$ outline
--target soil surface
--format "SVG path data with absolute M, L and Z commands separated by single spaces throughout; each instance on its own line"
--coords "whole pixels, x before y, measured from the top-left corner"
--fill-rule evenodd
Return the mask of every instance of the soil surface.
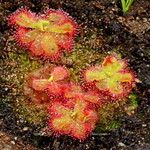
M 40 150 L 82 150 L 87 149 L 91 150 L 98 149 L 106 150 L 112 149 L 117 150 L 121 149 L 126 150 L 126 149 L 149 150 L 150 148 L 150 72 L 150 0 L 135 0 L 127 13 L 123 15 L 121 8 L 120 0 L 73 0 L 41 0 L 40 2 L 35 0 L 8 0 L 10 1 L 1 0 L 0 3 L 0 76 L 0 149 L 9 150 L 9 149 L 20 150 L 32 150 L 36 149 Z M 135 71 L 138 79 L 138 82 L 133 92 L 137 95 L 138 101 L 138 106 L 133 115 L 125 115 L 122 118 L 120 127 L 111 131 L 103 132 L 97 134 L 93 132 L 93 133 L 88 139 L 83 142 L 80 142 L 72 139 L 66 136 L 54 137 L 39 132 L 38 127 L 32 125 L 25 120 L 17 117 L 14 113 L 12 103 L 17 100 L 18 94 L 16 86 L 9 82 L 9 78 L 16 80 L 15 74 L 11 74 L 15 70 L 17 75 L 17 70 L 11 68 L 16 65 L 15 62 L 10 60 L 9 53 L 14 52 L 19 54 L 25 52 L 17 46 L 12 38 L 12 29 L 7 24 L 7 16 L 22 6 L 26 7 L 35 12 L 41 12 L 48 8 L 56 9 L 60 8 L 67 12 L 76 20 L 79 25 L 79 34 L 77 38 L 78 43 L 92 49 L 97 53 L 108 54 L 113 51 L 119 53 L 122 57 L 127 59 L 131 68 Z M 15 61 L 19 61 L 17 57 Z M 68 64 L 67 59 L 66 62 Z

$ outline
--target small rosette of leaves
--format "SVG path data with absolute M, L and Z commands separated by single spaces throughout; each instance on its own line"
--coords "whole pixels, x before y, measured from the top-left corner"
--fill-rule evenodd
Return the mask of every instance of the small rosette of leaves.
M 62 94 L 66 89 L 67 91 L 68 85 L 64 83 L 63 84 L 63 80 L 65 80 L 69 75 L 68 71 L 65 67 L 57 66 L 54 67 L 50 66 L 46 66 L 34 72 L 29 74 L 26 78 L 25 82 L 24 91 L 27 96 L 30 97 L 33 102 L 40 103 L 50 101 L 50 97 L 47 93 L 46 90 L 50 91 L 48 92 L 54 95 L 57 94 Z
M 49 109 L 50 117 L 49 122 L 48 124 L 50 128 L 54 133 L 54 134 L 59 135 L 66 134 L 77 139 L 83 140 L 91 133 L 94 128 L 98 118 L 97 113 L 94 109 L 90 109 L 88 106 L 88 103 L 84 101 L 81 99 L 72 99 L 70 100 L 69 100 L 65 103 L 63 103 L 59 101 L 54 101 L 52 105 L 51 105 Z
M 99 92 L 103 92 L 107 95 L 108 94 L 116 98 L 121 98 L 127 95 L 131 90 L 132 89 L 134 80 L 135 80 L 134 77 L 133 73 L 128 69 L 126 63 L 115 55 L 110 55 L 105 58 L 102 64 L 102 65 L 92 67 L 86 70 L 84 76 L 85 74 L 85 79 L 87 83 L 92 83 L 92 84 Z
M 35 56 L 45 56 L 43 57 L 49 58 L 53 60 L 57 59 L 60 55 L 62 51 L 70 51 L 72 48 L 73 43 L 73 39 L 75 36 L 77 32 L 77 25 L 75 21 L 66 13 L 61 10 L 53 10 L 51 9 L 44 12 L 46 13 L 37 15 L 25 9 L 19 9 L 11 15 L 10 15 L 8 20 L 9 24 L 15 27 L 16 27 L 16 32 L 14 36 L 18 42 L 20 44 L 24 46 L 28 49 L 29 49 L 31 53 Z

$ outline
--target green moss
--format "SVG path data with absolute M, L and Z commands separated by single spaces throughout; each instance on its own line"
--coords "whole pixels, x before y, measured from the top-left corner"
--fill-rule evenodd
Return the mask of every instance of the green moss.
M 133 93 L 129 95 L 129 99 L 130 105 L 136 108 L 138 107 L 137 95 Z
M 89 67 L 88 66 L 96 63 L 100 64 L 100 63 L 102 60 L 103 55 L 101 54 L 100 56 L 99 52 L 92 49 L 83 47 L 81 44 L 76 44 L 74 48 L 71 53 L 65 53 L 63 57 L 61 58 L 60 62 L 68 67 L 71 73 L 71 78 L 73 81 L 77 81 L 77 83 L 80 79 L 79 74 L 81 70 L 85 69 L 85 67 Z
M 121 101 L 108 103 L 104 105 L 100 108 L 99 108 L 98 112 L 99 116 L 99 122 L 97 123 L 96 130 L 94 131 L 99 132 L 103 131 L 112 130 L 118 128 L 120 125 L 120 118 L 124 112 L 124 107 L 126 103 L 127 100 L 125 99 Z
M 99 122 L 98 122 L 96 127 L 95 132 L 107 131 L 112 130 L 117 128 L 121 125 L 120 121 L 121 117 L 125 115 L 125 114 L 128 115 L 134 114 L 134 109 L 135 111 L 138 106 L 138 103 L 136 94 L 132 93 L 133 94 L 130 94 L 128 98 L 120 101 L 108 103 L 104 105 L 100 108 L 99 108 L 98 112 L 99 116 Z
M 119 128 L 121 124 L 119 120 L 113 120 L 108 122 L 106 123 L 108 124 L 103 124 L 99 125 L 96 127 L 95 132 L 100 133 L 98 132 L 109 131 Z
M 14 84 L 17 88 L 21 88 L 24 81 L 24 77 L 30 72 L 38 68 L 40 65 L 37 61 L 33 60 L 30 59 L 28 55 L 29 54 L 24 53 L 18 54 L 13 52 L 9 52 L 8 54 L 9 58 L 9 62 L 8 62 L 11 68 L 8 72 L 10 73 L 9 79 L 8 77 L 9 83 L 10 83 Z
M 17 105 L 17 109 L 15 109 L 16 114 L 19 118 L 23 118 L 24 119 L 30 123 L 36 125 L 40 125 L 44 126 L 46 118 L 47 117 L 46 114 L 47 109 L 46 108 L 44 105 L 40 105 L 30 104 L 28 102 L 24 101 L 24 102 L 20 100 L 20 101 Z
M 125 112 L 129 115 L 134 114 L 134 111 L 137 109 L 138 105 L 138 100 L 136 94 L 133 93 L 129 95 L 129 99 L 128 100 L 125 108 Z
M 33 59 L 30 59 L 29 55 L 24 52 L 19 54 L 18 54 L 15 52 L 10 52 L 9 51 L 7 60 L 6 60 L 4 65 L 6 65 L 2 67 L 7 69 L 4 69 L 4 74 L 2 77 L 3 79 L 11 85 L 13 85 L 12 91 L 11 92 L 11 96 L 9 97 L 9 101 L 11 101 L 11 104 L 13 108 L 15 115 L 19 117 L 24 119 L 30 123 L 35 124 L 43 124 L 44 121 L 46 116 L 46 110 L 45 106 L 41 105 L 34 105 L 29 103 L 26 96 L 24 96 L 23 86 L 24 82 L 24 78 L 28 73 L 33 71 L 34 70 L 35 70 L 41 66 L 42 66 L 40 62 Z

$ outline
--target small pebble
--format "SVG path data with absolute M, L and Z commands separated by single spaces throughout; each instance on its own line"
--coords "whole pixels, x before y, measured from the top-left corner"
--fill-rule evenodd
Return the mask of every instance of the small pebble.
M 126 147 L 126 145 L 124 143 L 120 142 L 119 141 L 118 146 L 122 147 Z
M 18 138 L 19 137 L 14 137 L 15 142 Z
M 23 130 L 24 131 L 28 131 L 30 129 L 28 127 L 24 127 Z
M 8 88 L 6 86 L 5 91 L 8 91 Z
M 15 145 L 15 141 L 11 141 L 10 143 L 14 145 Z
M 86 145 L 86 149 L 89 149 L 89 145 L 87 143 Z
M 142 124 L 142 127 L 146 127 L 147 125 L 146 124 Z

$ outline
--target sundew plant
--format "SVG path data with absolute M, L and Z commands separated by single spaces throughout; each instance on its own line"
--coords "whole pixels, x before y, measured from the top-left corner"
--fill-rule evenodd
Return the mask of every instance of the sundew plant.
M 79 82 L 72 79 L 72 73 L 71 68 L 66 65 L 59 62 L 59 58 L 61 58 L 64 52 L 71 52 L 77 34 L 78 26 L 74 19 L 65 12 L 61 10 L 48 9 L 42 14 L 36 14 L 26 9 L 21 8 L 8 17 L 8 23 L 15 29 L 14 37 L 19 45 L 23 46 L 33 57 L 43 61 L 43 65 L 39 68 L 28 73 L 24 80 L 24 93 L 26 96 L 28 105 L 39 106 L 44 105 L 46 120 L 44 123 L 49 132 L 53 133 L 54 136 L 63 135 L 67 135 L 76 139 L 84 140 L 95 130 L 97 123 L 101 121 L 102 116 L 100 116 L 98 112 L 105 104 L 113 104 L 117 102 L 123 101 L 128 98 L 128 97 L 135 85 L 135 76 L 132 70 L 130 69 L 126 60 L 122 59 L 115 53 L 103 57 L 103 61 L 99 60 L 97 64 L 80 69 L 82 75 L 80 77 L 78 73 L 74 74 L 80 79 Z M 122 1 L 123 10 L 125 13 L 133 1 Z M 44 64 L 44 59 L 48 60 L 48 64 Z

